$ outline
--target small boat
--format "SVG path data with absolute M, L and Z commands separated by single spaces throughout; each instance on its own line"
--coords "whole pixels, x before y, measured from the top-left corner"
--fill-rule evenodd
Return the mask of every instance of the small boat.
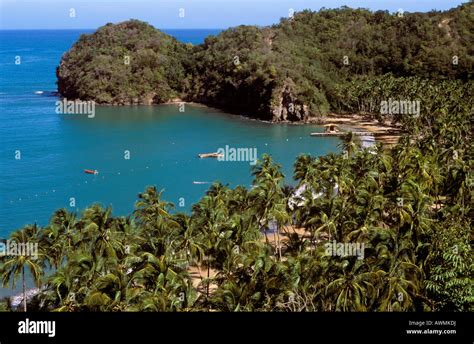
M 44 93 L 44 91 L 36 91 L 33 93 L 40 95 Z
M 201 181 L 193 181 L 193 184 L 199 184 L 197 185 L 205 184 L 209 184 L 209 182 Z
M 324 124 L 325 129 L 325 133 L 336 133 L 340 131 L 340 130 L 338 126 L 334 124 L 326 124 L 325 126 Z
M 314 136 L 317 137 L 319 136 L 323 137 L 328 136 L 344 136 L 348 134 L 350 132 L 339 131 L 335 131 L 337 132 L 314 132 L 310 133 L 310 136 Z M 374 134 L 375 133 L 365 132 L 354 132 L 353 130 L 352 134 L 355 136 L 373 136 Z
M 100 173 L 96 170 L 85 169 L 84 172 L 87 174 L 92 174 L 97 175 Z
M 213 153 L 204 153 L 198 154 L 199 158 L 217 158 L 222 157 L 225 155 L 222 153 L 215 152 Z

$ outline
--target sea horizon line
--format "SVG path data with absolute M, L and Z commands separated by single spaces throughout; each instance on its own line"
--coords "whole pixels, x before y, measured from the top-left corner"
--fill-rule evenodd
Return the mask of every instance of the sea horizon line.
M 23 29 L 25 28 L 17 29 L 10 29 L 12 28 L 4 29 L 0 28 L 0 31 L 68 31 L 89 30 L 96 30 L 100 28 L 98 27 L 96 28 L 52 28 L 30 29 L 31 28 Z M 156 29 L 161 30 L 225 30 L 230 28 L 233 26 L 230 26 L 226 28 L 163 28 L 155 27 Z

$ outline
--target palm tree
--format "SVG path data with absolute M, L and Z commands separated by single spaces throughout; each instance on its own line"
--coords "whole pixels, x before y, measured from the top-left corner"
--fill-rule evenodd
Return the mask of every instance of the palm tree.
M 371 272 L 353 273 L 355 272 L 345 272 L 342 276 L 334 279 L 326 288 L 326 295 L 333 300 L 333 303 L 336 311 L 367 311 L 375 292 L 377 280 L 375 274 Z
M 161 200 L 162 191 L 158 193 L 155 187 L 148 187 L 144 193 L 139 194 L 139 200 L 135 203 L 134 220 L 137 226 L 141 229 L 141 235 L 148 241 L 144 244 L 158 256 L 163 255 L 179 231 L 179 224 L 173 218 L 169 211 L 173 208 L 173 204 Z
M 257 223 L 263 227 L 267 244 L 268 243 L 267 228 L 270 221 L 277 221 L 277 227 L 275 239 L 275 247 L 281 256 L 279 241 L 279 227 L 288 221 L 289 216 L 286 214 L 286 205 L 288 201 L 284 196 L 282 188 L 282 183 L 284 176 L 280 170 L 280 166 L 273 163 L 271 157 L 265 154 L 262 159 L 253 169 L 252 175 L 254 176 L 254 187 L 251 191 L 255 206 L 255 210 L 257 217 Z
M 50 265 L 57 269 L 62 263 L 66 255 L 72 250 L 75 241 L 74 236 L 76 233 L 76 228 L 77 223 L 75 214 L 69 212 L 65 209 L 59 209 L 54 213 L 48 226 L 41 231 L 39 243 Z
M 176 248 L 176 251 L 183 252 L 186 258 L 187 265 L 190 265 L 194 263 L 194 259 L 196 259 L 198 267 L 200 262 L 202 262 L 204 255 L 204 251 L 205 249 L 199 239 L 200 232 L 196 227 L 192 225 L 190 217 L 185 214 L 180 213 L 175 215 L 175 221 L 180 225 L 181 231 L 174 241 L 171 246 Z
M 380 271 L 378 275 L 382 278 L 382 286 L 384 286 L 381 293 L 380 298 L 379 310 L 384 311 L 406 311 L 414 309 L 414 299 L 420 289 L 420 278 L 421 273 L 419 268 L 412 263 L 395 260 L 391 268 L 388 272 Z
M 192 220 L 201 233 L 201 237 L 200 241 L 203 248 L 204 247 L 205 259 L 207 267 L 206 292 L 206 298 L 209 299 L 210 293 L 210 275 L 211 265 L 216 262 L 222 264 L 222 261 L 216 260 L 217 256 L 220 252 L 220 247 L 223 241 L 221 234 L 225 228 L 228 217 L 228 210 L 225 203 L 225 195 L 226 189 L 220 184 L 214 184 L 202 199 L 198 203 L 193 206 L 192 213 Z
M 306 180 L 308 176 L 311 172 L 310 173 L 311 166 L 314 161 L 314 159 L 308 154 L 302 154 L 297 157 L 297 158 L 294 165 L 294 179 L 298 181 L 302 181 Z
M 348 156 L 348 157 L 352 157 L 356 151 L 360 149 L 362 144 L 360 138 L 351 131 L 342 137 L 342 144 L 340 145 L 343 150 L 343 151 L 347 152 Z
M 39 251 L 34 249 L 34 245 L 38 245 L 38 239 L 37 237 L 38 231 L 36 224 L 26 226 L 22 229 L 15 232 L 11 235 L 11 243 L 24 248 L 12 255 L 7 255 L 2 257 L 2 265 L 1 269 L 3 286 L 6 287 L 13 281 L 12 288 L 15 288 L 17 279 L 21 274 L 22 282 L 23 304 L 24 313 L 27 311 L 26 280 L 26 269 L 28 269 L 32 276 L 35 283 L 38 288 L 41 286 L 41 280 L 43 272 L 41 264 L 42 255 Z M 31 249 L 31 252 L 27 252 Z
M 128 284 L 131 293 L 128 295 L 130 303 L 136 304 L 140 310 L 151 310 L 155 311 L 176 310 L 177 307 L 181 308 L 185 306 L 178 301 L 180 293 L 189 296 L 188 301 L 192 300 L 191 282 L 187 271 L 173 262 L 172 257 L 164 256 L 159 257 L 147 252 L 143 252 L 140 256 L 130 257 L 129 262 L 132 270 Z M 132 285 L 136 286 L 130 289 Z

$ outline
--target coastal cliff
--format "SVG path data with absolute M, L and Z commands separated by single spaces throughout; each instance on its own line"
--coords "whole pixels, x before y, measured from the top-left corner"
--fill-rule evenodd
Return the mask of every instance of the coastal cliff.
M 469 42 L 473 41 L 473 24 L 469 19 L 471 4 L 466 4 L 445 12 L 391 14 L 385 11 L 371 12 L 367 10 L 345 8 L 315 12 L 303 11 L 270 27 L 240 26 L 226 30 L 215 36 L 210 36 L 200 45 L 185 44 L 141 21 L 131 20 L 117 24 L 107 24 L 90 35 L 83 35 L 62 58 L 57 70 L 58 88 L 61 95 L 69 99 L 93 100 L 99 104 L 121 105 L 140 104 L 161 104 L 177 98 L 209 105 L 234 113 L 269 121 L 303 121 L 332 112 L 359 111 L 360 103 L 370 103 L 369 112 L 375 113 L 373 99 L 404 95 L 400 90 L 407 82 L 405 78 L 419 77 L 434 82 L 441 80 L 471 80 L 474 62 L 472 47 Z M 389 81 L 377 83 L 377 89 L 370 86 L 376 78 Z M 372 90 L 370 94 L 358 95 L 359 89 Z M 459 57 L 456 63 L 452 63 L 453 56 Z

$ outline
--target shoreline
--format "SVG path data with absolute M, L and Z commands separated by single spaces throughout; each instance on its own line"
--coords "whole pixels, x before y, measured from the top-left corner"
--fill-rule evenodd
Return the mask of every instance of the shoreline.
M 341 127 L 342 131 L 347 131 L 360 130 L 375 134 L 375 140 L 385 145 L 390 146 L 397 144 L 402 133 L 401 129 L 390 122 L 382 123 L 375 119 L 368 118 L 368 115 L 352 114 L 343 114 L 331 113 L 325 116 L 317 117 L 311 117 L 302 121 L 271 121 L 230 112 L 216 107 L 201 103 L 189 101 L 185 101 L 179 98 L 174 98 L 166 102 L 157 104 L 140 104 L 118 105 L 119 106 L 152 106 L 173 105 L 180 106 L 181 104 L 208 108 L 226 114 L 239 117 L 246 120 L 256 121 L 269 124 L 304 125 L 313 125 L 322 126 L 328 124 L 335 124 Z M 115 104 L 98 104 L 102 106 L 118 106 Z
M 349 114 L 345 115 L 332 113 L 322 117 L 312 117 L 304 121 L 299 121 L 295 122 L 289 121 L 280 121 L 276 122 L 264 120 L 258 118 L 254 118 L 240 114 L 229 114 L 238 116 L 244 119 L 258 121 L 263 123 L 274 124 L 307 125 L 318 125 L 335 124 L 340 126 L 342 130 L 350 131 L 355 129 L 366 131 L 370 133 L 376 134 L 375 139 L 385 145 L 389 145 L 389 146 L 397 144 L 402 133 L 401 129 L 390 122 L 382 123 L 375 119 L 371 119 L 366 116 L 358 114 Z M 225 113 L 229 113 L 224 110 L 200 103 L 183 101 L 180 99 L 174 99 L 164 103 L 155 105 L 177 105 L 182 104 L 210 108 Z
M 309 120 L 310 123 L 322 125 L 331 124 L 335 124 L 341 127 L 342 130 L 350 131 L 355 129 L 369 132 L 375 134 L 375 139 L 385 145 L 389 145 L 389 146 L 397 144 L 403 130 L 389 122 L 382 123 L 375 119 L 371 119 L 366 116 L 355 114 L 344 115 L 332 113 L 326 116 Z

